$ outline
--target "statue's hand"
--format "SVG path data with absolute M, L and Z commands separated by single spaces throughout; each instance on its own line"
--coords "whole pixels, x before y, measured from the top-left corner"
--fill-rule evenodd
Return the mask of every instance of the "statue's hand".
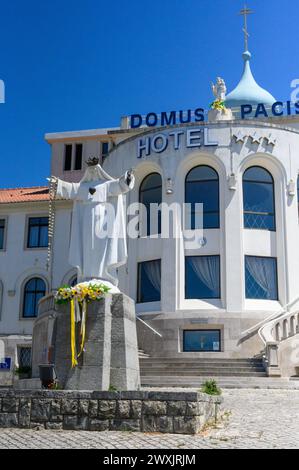
M 131 169 L 127 170 L 125 175 L 126 183 L 129 185 L 131 182 L 134 176 L 134 171 L 131 167 Z
M 49 182 L 54 184 L 58 182 L 58 178 L 54 176 L 49 177 L 51 178 L 46 178 Z

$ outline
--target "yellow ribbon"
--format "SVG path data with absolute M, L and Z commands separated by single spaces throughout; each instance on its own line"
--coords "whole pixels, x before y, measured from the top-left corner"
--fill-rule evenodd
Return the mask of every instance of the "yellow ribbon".
M 81 328 L 81 342 L 80 351 L 78 355 L 79 358 L 82 354 L 84 350 L 85 339 L 86 333 L 86 326 L 87 308 L 86 299 L 83 299 L 82 305 L 82 309 Z
M 71 325 L 71 358 L 72 368 L 76 367 L 78 364 L 77 360 L 76 347 L 76 340 L 75 321 L 75 304 L 74 299 L 71 299 L 70 305 Z

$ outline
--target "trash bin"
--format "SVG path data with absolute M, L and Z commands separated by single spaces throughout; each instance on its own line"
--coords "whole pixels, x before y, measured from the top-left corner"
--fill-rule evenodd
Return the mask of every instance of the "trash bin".
M 52 364 L 42 364 L 40 365 L 39 366 L 39 375 L 42 385 L 43 388 L 49 388 L 50 385 L 55 383 L 56 379 L 55 366 Z

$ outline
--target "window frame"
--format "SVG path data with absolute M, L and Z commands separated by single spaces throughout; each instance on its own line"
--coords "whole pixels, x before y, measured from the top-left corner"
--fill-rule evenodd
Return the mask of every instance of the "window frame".
M 154 171 L 144 176 L 144 177 L 141 181 L 139 187 L 138 200 L 139 204 L 143 204 L 145 205 L 141 200 L 141 194 L 149 191 L 161 188 L 161 202 L 158 204 L 162 204 L 163 200 L 163 182 L 162 177 L 160 173 L 156 171 Z M 158 216 L 160 220 L 158 220 L 158 232 L 156 233 L 151 233 L 150 226 L 147 222 L 147 232 L 146 236 L 142 234 L 140 234 L 140 224 L 139 227 L 139 237 L 145 238 L 156 235 L 161 235 L 162 231 L 162 215 L 160 210 Z M 161 185 L 152 187 L 148 189 L 144 190 L 142 190 L 142 186 L 149 177 L 154 176 L 152 175 L 157 175 L 160 177 Z M 148 214 L 147 216 L 147 221 L 148 223 Z M 160 229 L 159 226 L 159 221 L 160 223 Z
M 83 166 L 83 143 L 75 143 L 74 146 L 74 162 L 73 171 L 81 171 Z M 80 166 L 81 167 L 77 168 L 77 150 L 79 146 L 81 149 Z
M 102 164 L 108 156 L 110 151 L 110 141 L 101 141 L 100 144 L 101 154 L 101 158 Z M 107 151 L 108 152 L 104 153 L 104 147 L 105 143 L 107 146 Z
M 274 256 L 268 256 L 250 255 L 246 255 L 245 253 L 244 258 L 244 279 L 245 297 L 245 301 L 252 301 L 250 300 L 257 301 L 278 302 L 280 297 L 279 294 L 279 288 L 278 267 L 278 258 Z M 275 268 L 276 284 L 276 288 L 277 298 L 275 299 L 252 298 L 250 298 L 246 297 L 246 258 L 270 259 L 275 260 Z
M 2 249 L 0 246 L 0 253 L 4 252 L 6 251 L 7 239 L 8 221 L 8 216 L 2 216 L 1 214 L 0 219 L 0 220 L 4 220 L 4 224 L 3 239 L 3 245 Z
M 162 296 L 162 258 L 156 258 L 158 259 L 153 259 L 141 261 L 137 262 L 137 287 L 136 304 L 145 304 L 161 302 Z M 161 278 L 160 283 L 161 281 L 160 288 L 160 299 L 158 300 L 144 301 L 140 300 L 141 286 L 141 272 L 142 264 L 151 262 L 155 262 L 156 261 L 160 261 L 161 274 Z
M 222 282 L 221 271 L 221 256 L 220 254 L 218 255 L 185 255 L 185 284 L 184 299 L 188 301 L 197 300 L 202 301 L 221 300 L 222 298 Z M 214 257 L 218 258 L 219 262 L 219 297 L 205 297 L 199 298 L 187 297 L 187 275 L 186 262 L 187 258 L 196 258 L 194 257 L 209 258 Z
M 212 353 L 210 352 L 218 353 L 222 352 L 222 332 L 220 328 L 208 328 L 206 329 L 184 329 L 183 332 L 183 352 L 186 353 Z M 219 332 L 219 349 L 217 350 L 208 350 L 190 351 L 186 351 L 185 344 L 186 340 L 185 335 L 185 333 L 192 332 L 208 332 Z
M 221 209 L 220 205 L 221 201 L 220 194 L 220 179 L 218 171 L 213 167 L 210 165 L 204 164 L 200 164 L 191 168 L 186 175 L 184 184 L 185 186 L 184 190 L 185 192 L 184 196 L 185 198 L 184 200 L 186 204 L 187 202 L 187 183 L 193 183 L 191 184 L 197 183 L 213 181 L 217 181 L 218 182 L 218 211 L 205 211 L 203 206 L 203 229 L 206 230 L 219 230 L 221 227 Z M 201 168 L 199 167 L 204 167 L 208 168 L 212 170 L 216 173 L 217 177 L 217 180 L 215 179 L 205 179 L 193 181 L 191 182 L 187 182 L 187 179 L 191 172 L 197 168 Z M 213 227 L 207 228 L 204 226 L 204 215 L 206 214 L 218 214 L 218 225 L 217 227 Z M 189 230 L 193 230 L 195 229 L 185 227 L 185 229 Z M 195 213 L 196 212 L 191 210 L 191 214 Z
M 242 184 L 243 206 L 243 229 L 248 230 L 261 230 L 265 231 L 276 232 L 277 228 L 276 219 L 276 210 L 275 187 L 275 183 L 274 178 L 271 172 L 266 168 L 260 165 L 254 165 L 245 169 L 242 176 Z M 244 182 L 248 183 L 252 183 L 259 184 L 257 183 L 272 185 L 272 193 L 274 212 L 272 213 L 260 213 L 252 211 L 245 211 L 244 185 Z M 257 215 L 272 216 L 274 221 L 273 228 L 269 228 L 247 227 L 245 225 L 245 214 Z M 247 171 L 253 168 L 258 168 L 268 173 L 271 178 L 272 183 L 264 181 L 248 180 L 244 180 L 244 177 Z
M 29 244 L 29 235 L 30 223 L 30 219 L 37 218 L 47 218 L 48 220 L 48 231 L 49 229 L 49 215 L 44 213 L 42 214 L 27 214 L 26 217 L 25 229 L 24 246 L 24 250 L 28 251 L 29 250 L 44 250 L 48 249 L 48 243 L 47 246 L 42 246 L 32 247 L 28 246 Z M 48 233 L 48 238 L 49 236 L 49 231 Z
M 63 149 L 64 147 L 63 164 L 63 172 L 68 172 L 72 171 L 73 157 L 73 144 L 71 143 L 65 143 Z M 71 148 L 70 157 L 70 167 L 68 170 L 66 167 L 66 159 L 67 147 L 69 147 Z
M 45 294 L 43 295 L 47 295 L 48 289 L 48 283 L 46 279 L 42 276 L 38 274 L 29 277 L 25 279 L 22 285 L 21 296 L 21 300 L 20 319 L 23 320 L 28 320 L 32 321 L 38 317 L 38 311 L 36 315 L 37 316 L 25 316 L 24 314 L 26 302 L 25 301 L 26 287 L 29 282 L 36 279 L 41 280 L 44 282 L 45 286 Z M 34 291 L 35 294 L 42 291 Z
M 77 172 L 83 170 L 84 147 L 84 142 L 76 141 L 72 141 L 74 142 L 65 142 L 64 145 L 63 166 L 63 173 Z M 77 146 L 82 146 L 81 168 L 76 168 L 76 162 Z M 66 150 L 67 146 L 71 146 L 71 154 L 70 169 L 66 169 L 66 164 L 65 166 L 66 160 Z

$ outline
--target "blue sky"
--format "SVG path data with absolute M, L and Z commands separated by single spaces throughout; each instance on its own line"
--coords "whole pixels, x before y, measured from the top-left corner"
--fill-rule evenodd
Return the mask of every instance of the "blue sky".
M 49 174 L 50 148 L 43 138 L 46 132 L 86 129 L 119 125 L 120 116 L 127 114 L 208 106 L 212 99 L 210 83 L 218 74 L 226 80 L 229 91 L 236 85 L 241 75 L 243 46 L 242 19 L 237 13 L 243 6 L 242 0 L 113 0 L 109 2 L 100 0 L 12 0 L 0 3 L 0 77 L 6 84 L 6 104 L 0 104 L 0 156 L 1 160 L 0 187 L 13 187 L 45 184 L 45 177 Z M 256 80 L 278 99 L 289 100 L 291 79 L 299 78 L 297 20 L 299 12 L 299 2 L 292 0 L 248 0 L 248 4 L 256 13 L 249 18 L 250 50 L 253 54 L 252 67 Z

